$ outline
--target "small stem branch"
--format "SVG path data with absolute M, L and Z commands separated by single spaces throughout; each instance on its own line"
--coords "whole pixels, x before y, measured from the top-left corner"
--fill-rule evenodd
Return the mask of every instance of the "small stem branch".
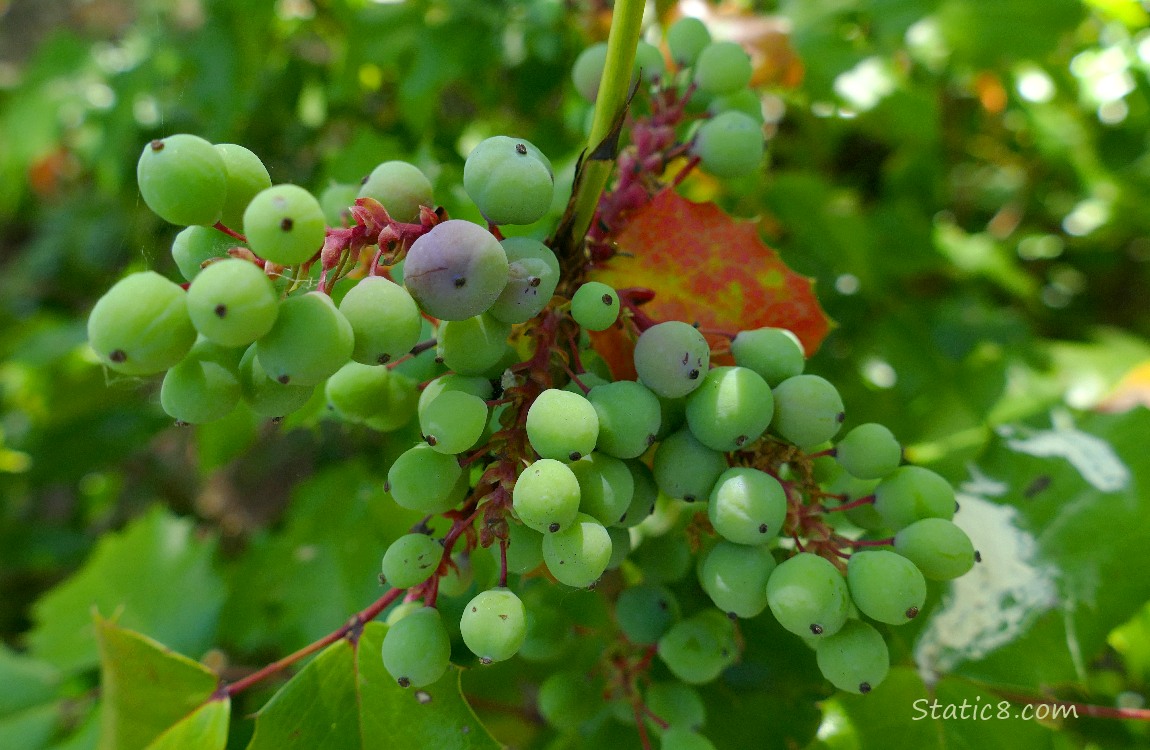
M 213 225 L 214 228 L 235 239 L 242 243 L 247 243 L 247 238 L 242 234 L 226 226 L 221 221 Z
M 216 692 L 216 696 L 231 697 L 317 652 L 357 631 L 381 613 L 388 606 L 402 595 L 405 590 L 393 588 L 363 610 L 353 616 L 345 625 L 322 638 L 275 662 L 235 682 L 221 686 Z

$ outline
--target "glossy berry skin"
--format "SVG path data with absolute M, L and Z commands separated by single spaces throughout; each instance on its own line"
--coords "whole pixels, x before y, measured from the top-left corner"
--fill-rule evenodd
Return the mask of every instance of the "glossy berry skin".
M 185 291 L 176 284 L 154 272 L 146 271 L 132 274 L 119 281 L 100 298 L 89 315 L 87 330 L 90 344 L 102 363 L 114 371 L 128 375 L 151 375 L 170 368 L 182 359 L 197 339 L 188 311 Z
M 478 316 L 492 306 L 506 285 L 508 278 L 508 265 L 506 253 L 498 240 L 484 228 L 464 220 L 448 220 L 437 225 L 413 243 L 404 262 L 404 285 L 416 302 L 427 314 L 440 320 L 459 321 Z
M 466 605 L 460 623 L 460 630 L 465 644 L 485 664 L 508 659 L 515 655 L 525 640 L 527 629 L 525 608 L 518 596 L 506 588 L 495 588 L 480 593 Z
M 227 192 L 227 172 L 224 159 L 212 144 L 200 137 L 189 134 L 175 134 L 162 139 L 153 140 L 145 146 L 137 164 L 137 180 L 142 198 L 151 210 L 163 219 L 173 224 L 211 226 L 221 219 Z
M 554 192 L 554 177 L 551 163 L 534 145 L 523 139 L 504 136 L 495 136 L 480 143 L 468 156 L 464 170 L 464 188 L 488 221 L 495 224 L 530 224 L 542 218 L 549 210 Z

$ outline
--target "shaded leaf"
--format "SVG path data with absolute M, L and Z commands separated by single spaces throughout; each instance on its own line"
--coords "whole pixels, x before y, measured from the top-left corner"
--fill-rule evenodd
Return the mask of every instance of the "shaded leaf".
M 119 533 L 104 537 L 78 573 L 46 594 L 32 608 L 37 625 L 28 636 L 33 655 L 65 670 L 91 668 L 99 663 L 91 615 L 93 608 L 105 615 L 117 615 L 117 622 L 123 627 L 138 630 L 182 652 L 197 653 L 207 649 L 213 641 L 218 613 L 224 597 L 222 582 L 212 565 L 216 542 L 196 539 L 192 522 L 173 516 L 158 506 Z
M 256 730 L 248 750 L 351 750 L 355 748 L 395 747 L 410 750 L 494 749 L 499 747 L 461 696 L 458 670 L 453 667 L 437 684 L 418 690 L 400 688 L 385 670 L 380 656 L 386 625 L 368 622 L 358 641 L 341 640 L 321 653 L 272 698 L 256 718 Z
M 119 627 L 116 622 L 95 617 L 102 664 L 102 715 L 100 748 L 108 750 L 130 750 L 147 747 L 198 750 L 222 749 L 225 745 L 229 702 L 226 698 L 210 700 L 217 687 L 219 679 L 211 670 L 138 633 Z
M 289 513 L 281 533 L 257 536 L 229 578 L 229 595 L 219 622 L 221 639 L 245 651 L 268 649 L 291 651 L 318 639 L 346 620 L 348 614 L 379 595 L 378 566 L 387 546 L 422 518 L 419 514 L 399 508 L 383 490 L 383 478 L 373 474 L 360 462 L 345 462 L 312 477 L 294 488 Z

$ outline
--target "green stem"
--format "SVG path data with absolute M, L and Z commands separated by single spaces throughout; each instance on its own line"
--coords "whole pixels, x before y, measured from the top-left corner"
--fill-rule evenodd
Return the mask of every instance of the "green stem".
M 607 57 L 597 96 L 590 135 L 566 215 L 557 232 L 553 246 L 563 261 L 565 277 L 583 263 L 583 241 L 591 224 L 601 195 L 606 186 L 615 162 L 617 151 L 618 126 L 628 99 L 637 44 L 639 39 L 645 0 L 616 0 L 608 40 Z M 576 273 L 580 278 L 583 274 L 576 269 Z

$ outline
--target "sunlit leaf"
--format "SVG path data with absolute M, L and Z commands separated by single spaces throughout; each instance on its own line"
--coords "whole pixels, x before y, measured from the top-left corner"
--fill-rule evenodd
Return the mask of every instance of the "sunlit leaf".
M 226 742 L 229 702 L 227 698 L 211 699 L 218 684 L 218 677 L 205 667 L 138 633 L 121 628 L 113 620 L 105 620 L 97 615 L 95 621 L 102 661 L 102 709 L 101 750 L 116 750 L 132 748 L 180 748 L 184 750 L 222 750 Z
M 592 277 L 617 288 L 636 287 L 655 290 L 655 298 L 640 309 L 656 320 L 680 320 L 719 330 L 732 332 L 766 326 L 790 328 L 800 339 L 809 355 L 816 350 L 831 326 L 815 295 L 812 281 L 790 270 L 772 249 L 763 243 L 753 223 L 734 219 L 713 204 L 692 202 L 666 189 L 632 217 L 616 240 L 619 252 L 604 269 L 596 271 Z

